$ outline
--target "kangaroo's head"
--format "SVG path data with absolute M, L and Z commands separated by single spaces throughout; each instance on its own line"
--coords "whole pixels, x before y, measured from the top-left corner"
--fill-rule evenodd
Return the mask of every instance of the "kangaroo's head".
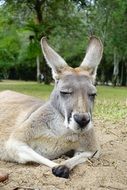
M 59 54 L 55 52 L 48 44 L 46 40 L 46 38 L 42 38 L 41 43 L 43 53 L 48 65 L 51 67 L 52 71 L 53 77 L 55 80 L 55 86 L 53 91 L 51 95 L 51 102 L 53 106 L 57 109 L 64 118 L 64 121 L 65 127 L 69 128 L 76 132 L 84 131 L 89 130 L 92 126 L 92 112 L 94 101 L 96 94 L 96 89 L 94 85 L 94 82 L 96 75 L 97 68 L 99 64 L 102 57 L 103 50 L 103 46 L 100 40 L 97 38 L 93 36 L 92 38 L 91 36 L 89 43 L 86 53 L 85 57 L 83 61 L 79 67 L 75 68 L 70 67 Z

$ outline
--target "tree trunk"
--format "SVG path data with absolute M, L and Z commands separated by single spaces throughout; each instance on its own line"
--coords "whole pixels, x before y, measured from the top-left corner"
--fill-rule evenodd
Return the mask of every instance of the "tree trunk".
M 120 85 L 123 86 L 127 86 L 127 66 L 125 61 L 124 59 L 122 63 L 121 61 L 121 70 L 120 81 Z
M 120 86 L 122 86 L 123 82 L 123 76 L 124 70 L 123 72 L 124 67 L 124 63 L 122 61 L 121 63 L 121 71 L 120 82 Z
M 43 19 L 42 18 L 42 12 L 41 7 L 44 2 L 42 1 L 44 0 L 36 0 L 34 6 L 35 12 L 36 10 L 37 20 L 38 24 L 41 24 Z
M 118 78 L 119 70 L 119 57 L 117 51 L 116 47 L 115 49 L 114 47 L 114 58 L 113 65 L 114 63 L 113 76 L 113 85 L 116 86 L 119 82 L 119 76 Z
M 126 80 L 125 78 L 126 83 L 125 81 L 125 86 L 127 86 L 127 62 L 125 60 L 125 74 Z
M 35 23 L 39 25 L 43 24 L 43 17 L 42 10 L 42 6 L 45 2 L 45 0 L 35 0 L 34 9 L 35 9 L 37 18 L 36 17 L 37 21 L 36 19 L 37 23 Z M 51 80 L 52 80 L 51 77 L 51 72 L 48 66 L 45 64 L 43 69 L 44 79 L 44 83 L 46 84 L 50 84 Z M 36 59 L 37 65 L 37 80 L 39 83 L 43 81 L 41 79 L 40 64 L 40 60 L 38 55 Z M 45 35 L 37 33 L 36 34 L 38 41 L 40 41 L 40 38 Z M 49 32 L 46 33 L 49 34 Z
M 36 58 L 37 72 L 37 82 L 40 83 L 41 83 L 41 78 L 40 65 L 40 60 L 38 55 Z

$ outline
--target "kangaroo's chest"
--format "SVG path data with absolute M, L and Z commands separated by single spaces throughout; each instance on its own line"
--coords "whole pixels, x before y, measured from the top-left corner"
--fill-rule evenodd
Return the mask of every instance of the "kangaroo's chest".
M 47 137 L 41 136 L 40 138 L 36 139 L 32 140 L 34 141 L 29 142 L 29 144 L 35 151 L 41 155 L 47 157 L 45 158 L 53 159 L 58 158 L 60 156 L 73 149 L 74 150 L 76 150 L 79 146 L 79 144 L 78 135 L 74 135 L 74 134 L 72 135 L 66 135 L 54 137 Z
M 45 111 L 46 117 L 40 115 L 38 113 L 37 115 L 38 119 L 36 119 L 35 126 L 34 126 L 36 129 L 36 137 L 32 138 L 28 143 L 30 147 L 34 149 L 36 152 L 45 157 L 51 159 L 57 158 L 63 154 L 64 154 L 72 149 L 75 150 L 80 146 L 79 139 L 80 139 L 79 134 L 75 133 L 71 130 L 66 128 L 64 125 L 64 121 L 62 117 L 58 113 L 56 114 L 48 110 L 48 114 L 46 113 L 46 109 Z M 39 123 L 38 123 L 40 118 L 41 118 L 41 122 Z M 41 125 L 38 124 L 42 123 L 41 124 Z M 43 118 L 43 117 L 44 117 L 44 121 Z M 35 127 L 38 126 L 40 127 Z

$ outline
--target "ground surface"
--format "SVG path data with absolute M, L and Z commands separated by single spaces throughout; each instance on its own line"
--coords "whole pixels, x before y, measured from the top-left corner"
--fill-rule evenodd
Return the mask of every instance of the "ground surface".
M 125 95 L 121 96 L 115 92 L 115 95 L 118 96 L 115 101 L 115 96 L 111 96 L 110 92 L 104 99 L 97 99 L 97 110 L 95 110 L 94 123 L 98 139 L 100 143 L 102 152 L 101 157 L 97 160 L 92 160 L 91 162 L 87 162 L 76 167 L 71 173 L 69 179 L 58 178 L 52 175 L 51 170 L 45 166 L 35 164 L 19 165 L 21 164 L 9 163 L 0 161 L 0 170 L 9 173 L 9 179 L 2 183 L 0 183 L 0 190 L 62 190 L 122 190 L 127 190 L 127 113 Z M 61 157 L 58 161 L 58 162 L 62 160 Z M 107 100 L 108 95 L 110 98 Z M 103 96 L 103 92 L 101 95 Z

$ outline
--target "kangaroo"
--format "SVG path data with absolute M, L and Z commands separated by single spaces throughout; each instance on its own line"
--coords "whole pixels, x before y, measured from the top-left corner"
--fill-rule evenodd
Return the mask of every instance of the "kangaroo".
M 99 156 L 99 146 L 96 139 L 92 121 L 92 113 L 94 101 L 96 94 L 96 89 L 94 84 L 97 68 L 102 58 L 103 46 L 101 41 L 97 37 L 93 36 L 89 39 L 89 43 L 85 57 L 79 67 L 75 68 L 70 67 L 59 54 L 54 51 L 48 43 L 44 36 L 41 40 L 41 45 L 43 53 L 47 63 L 52 70 L 52 75 L 55 81 L 54 89 L 49 100 L 45 103 L 42 101 L 33 97 L 7 90 L 0 93 L 0 159 L 8 161 L 21 163 L 34 162 L 46 165 L 51 168 L 54 175 L 58 177 L 68 178 L 71 170 L 77 165 L 83 163 L 88 159 L 94 156 Z M 59 164 L 53 161 L 53 160 L 72 150 L 74 151 L 74 155 L 66 160 Z

